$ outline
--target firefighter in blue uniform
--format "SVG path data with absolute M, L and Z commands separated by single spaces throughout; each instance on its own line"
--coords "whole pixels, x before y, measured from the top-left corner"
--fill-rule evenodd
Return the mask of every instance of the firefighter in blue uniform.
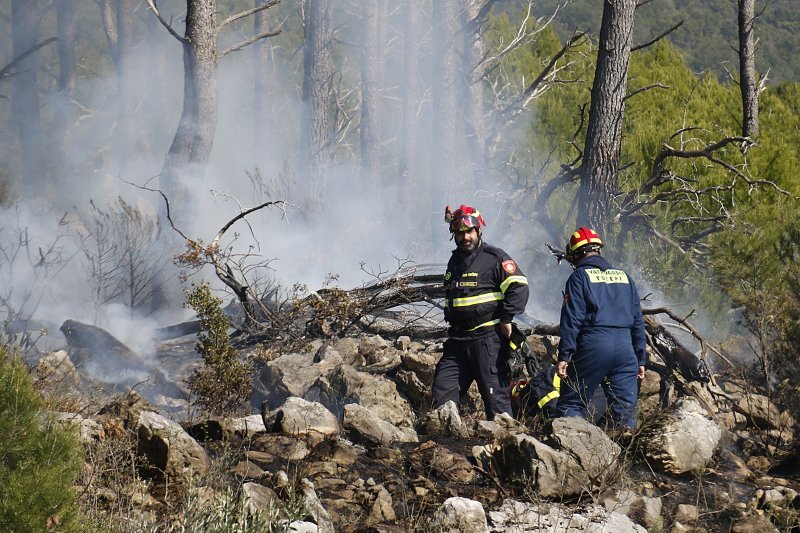
M 473 381 L 477 382 L 485 407 L 487 419 L 491 420 L 499 413 L 513 414 L 510 399 L 510 380 L 508 364 L 509 344 L 514 316 L 524 312 L 528 297 L 528 281 L 513 260 L 502 250 L 481 241 L 481 228 L 485 223 L 480 213 L 471 206 L 463 205 L 453 213 L 447 206 L 445 217 L 457 246 L 448 263 L 444 281 L 446 303 L 445 318 L 449 325 L 448 338 L 444 345 L 443 354 L 436 367 L 432 390 L 433 407 L 437 408 L 451 399 L 458 405 Z
M 599 253 L 603 244 L 598 234 L 592 229 L 581 227 L 569 238 L 565 257 L 575 268 L 566 284 L 561 312 L 558 374 L 563 378 L 557 408 L 559 416 L 587 416 L 587 407 L 596 389 L 602 382 L 613 426 L 634 428 L 636 424 L 636 405 L 638 393 L 638 381 L 643 380 L 647 361 L 645 330 L 639 296 L 634 281 L 623 271 L 615 268 Z

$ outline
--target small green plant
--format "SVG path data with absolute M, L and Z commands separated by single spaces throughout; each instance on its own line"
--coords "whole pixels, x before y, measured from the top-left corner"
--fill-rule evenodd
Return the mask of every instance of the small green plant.
M 71 487 L 82 464 L 82 449 L 74 432 L 61 428 L 43 413 L 44 401 L 34 388 L 28 370 L 19 358 L 9 354 L 6 348 L 0 347 L 0 435 L 4 435 L 0 441 L 0 530 L 12 532 L 67 531 L 80 531 L 77 496 Z
M 222 309 L 222 300 L 212 295 L 207 283 L 199 285 L 192 284 L 191 290 L 185 290 L 186 306 L 194 310 L 200 322 L 201 330 L 198 334 L 198 341 L 196 348 L 203 358 L 204 365 L 193 373 L 189 381 L 190 388 L 197 398 L 197 402 L 212 414 L 223 415 L 233 414 L 250 398 L 252 391 L 252 369 L 250 364 L 238 360 L 237 351 L 231 341 L 229 334 L 230 324 Z
M 239 533 L 262 531 L 268 531 L 268 518 L 261 513 L 249 510 L 247 499 L 236 495 L 229 486 L 222 493 L 208 501 L 197 497 L 194 491 L 190 491 L 184 514 L 184 518 L 180 527 L 173 529 L 182 533 L 200 531 L 210 533 L 226 533 L 230 532 Z

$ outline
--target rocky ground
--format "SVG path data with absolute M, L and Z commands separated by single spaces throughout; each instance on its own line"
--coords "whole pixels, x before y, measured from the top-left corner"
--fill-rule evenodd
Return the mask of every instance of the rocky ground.
M 217 524 L 193 530 L 235 530 L 220 521 L 229 509 L 244 508 L 252 530 L 339 531 L 738 531 L 787 531 L 800 529 L 798 472 L 792 462 L 795 421 L 749 384 L 719 374 L 710 383 L 691 381 L 654 353 L 640 396 L 640 427 L 635 433 L 609 434 L 581 419 L 560 419 L 549 423 L 538 418 L 484 420 L 479 396 L 474 389 L 459 410 L 451 403 L 433 412 L 428 408 L 433 369 L 442 349 L 441 340 L 416 341 L 408 337 L 364 335 L 324 344 L 315 340 L 304 351 L 267 359 L 255 349 L 241 354 L 257 361 L 252 413 L 238 418 L 209 419 L 189 408 L 185 379 L 200 361 L 190 337 L 164 344 L 154 365 L 137 364 L 135 355 L 107 342 L 98 350 L 48 352 L 37 361 L 39 388 L 57 399 L 59 423 L 78 426 L 88 455 L 77 487 L 85 509 L 116 531 L 186 530 L 212 515 Z M 557 337 L 531 334 L 527 340 L 544 363 L 553 356 Z M 270 527 L 256 525 L 257 517 L 272 522 Z

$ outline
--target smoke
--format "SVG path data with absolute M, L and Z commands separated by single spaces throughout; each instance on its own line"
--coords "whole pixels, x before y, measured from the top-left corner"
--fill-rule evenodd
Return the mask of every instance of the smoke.
M 190 172 L 187 201 L 197 214 L 190 226 L 178 225 L 183 234 L 206 243 L 239 212 L 267 200 L 284 200 L 287 207 L 264 209 L 235 224 L 225 235 L 233 253 L 271 262 L 258 274 L 273 277 L 286 288 L 299 283 L 316 290 L 335 274 L 340 287 L 351 288 L 391 272 L 404 262 L 445 264 L 454 246 L 441 216 L 445 204 L 471 203 L 480 209 L 487 221 L 485 241 L 505 248 L 529 277 L 531 286 L 530 314 L 548 321 L 557 317 L 560 289 L 569 272 L 552 264 L 536 269 L 545 237 L 529 233 L 512 215 L 509 185 L 498 172 L 485 172 L 474 186 L 465 175 L 457 188 L 434 198 L 431 192 L 443 177 L 430 175 L 431 161 L 435 159 L 430 88 L 437 74 L 431 63 L 431 20 L 423 20 L 420 64 L 416 171 L 415 188 L 407 192 L 396 173 L 401 120 L 400 97 L 404 94 L 402 30 L 398 13 L 393 11 L 386 30 L 386 71 L 380 93 L 385 102 L 380 129 L 385 154 L 379 188 L 365 184 L 358 163 L 357 143 L 360 45 L 364 39 L 358 18 L 364 1 L 334 2 L 337 24 L 336 90 L 343 106 L 335 112 L 342 126 L 325 179 L 327 187 L 320 214 L 305 211 L 308 179 L 301 171 L 306 154 L 297 153 L 303 105 L 300 99 L 301 58 L 295 7 L 285 2 L 272 19 L 277 26 L 285 17 L 283 37 L 275 38 L 269 95 L 272 123 L 257 123 L 254 55 L 250 47 L 221 58 L 219 72 L 219 112 L 213 147 L 207 168 Z M 119 90 L 113 68 L 82 72 L 76 92 L 80 109 L 70 134 L 66 160 L 51 162 L 55 191 L 42 198 L 22 198 L 2 214 L 16 219 L 15 225 L 4 225 L 0 237 L 6 254 L 17 246 L 22 253 L 0 266 L 3 300 L 7 311 L 57 325 L 69 318 L 102 326 L 144 357 L 153 353 L 152 329 L 191 318 L 192 312 L 182 307 L 178 269 L 171 258 L 183 251 L 184 241 L 161 218 L 163 254 L 150 258 L 160 264 L 159 298 L 145 310 L 126 307 L 121 296 L 103 302 L 87 268 L 87 253 L 81 246 L 89 231 L 79 216 L 89 211 L 91 202 L 105 210 L 120 198 L 147 216 L 164 212 L 162 196 L 140 186 L 155 187 L 182 109 L 183 57 L 180 43 L 151 20 L 132 54 L 136 100 L 132 144 L 120 152 L 113 142 L 123 126 L 117 120 Z M 252 20 L 244 19 L 221 37 L 220 50 L 252 34 Z M 162 13 L 181 34 L 182 7 L 176 2 L 161 5 Z M 465 142 L 456 156 L 462 171 L 471 159 Z M 8 138 L 13 126 L 7 108 L 3 112 L 2 136 Z M 194 277 L 222 287 L 209 268 Z M 51 265 L 56 256 L 38 256 L 38 250 L 57 250 L 59 269 Z M 23 242 L 11 231 L 11 227 L 26 228 Z M 509 136 L 510 145 L 520 141 Z M 7 48 L 9 38 L 0 41 Z

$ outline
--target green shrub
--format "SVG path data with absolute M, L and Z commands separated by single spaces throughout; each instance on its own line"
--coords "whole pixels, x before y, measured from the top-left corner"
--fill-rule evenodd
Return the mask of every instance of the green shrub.
M 34 389 L 31 378 L 25 365 L 16 357 L 11 356 L 5 348 L 0 348 L 0 445 L 0 532 L 79 531 L 77 497 L 71 486 L 82 464 L 82 449 L 74 432 L 65 430 L 43 415 L 43 400 Z
M 250 365 L 237 359 L 237 351 L 232 343 L 228 332 L 230 325 L 221 307 L 222 300 L 212 295 L 208 285 L 204 283 L 198 286 L 193 284 L 191 290 L 185 290 L 186 305 L 195 311 L 200 322 L 201 330 L 198 334 L 197 350 L 202 356 L 204 365 L 193 373 L 190 379 L 190 388 L 195 395 L 199 404 L 213 414 L 227 415 L 236 412 L 242 404 L 250 398 L 252 391 L 252 369 Z

